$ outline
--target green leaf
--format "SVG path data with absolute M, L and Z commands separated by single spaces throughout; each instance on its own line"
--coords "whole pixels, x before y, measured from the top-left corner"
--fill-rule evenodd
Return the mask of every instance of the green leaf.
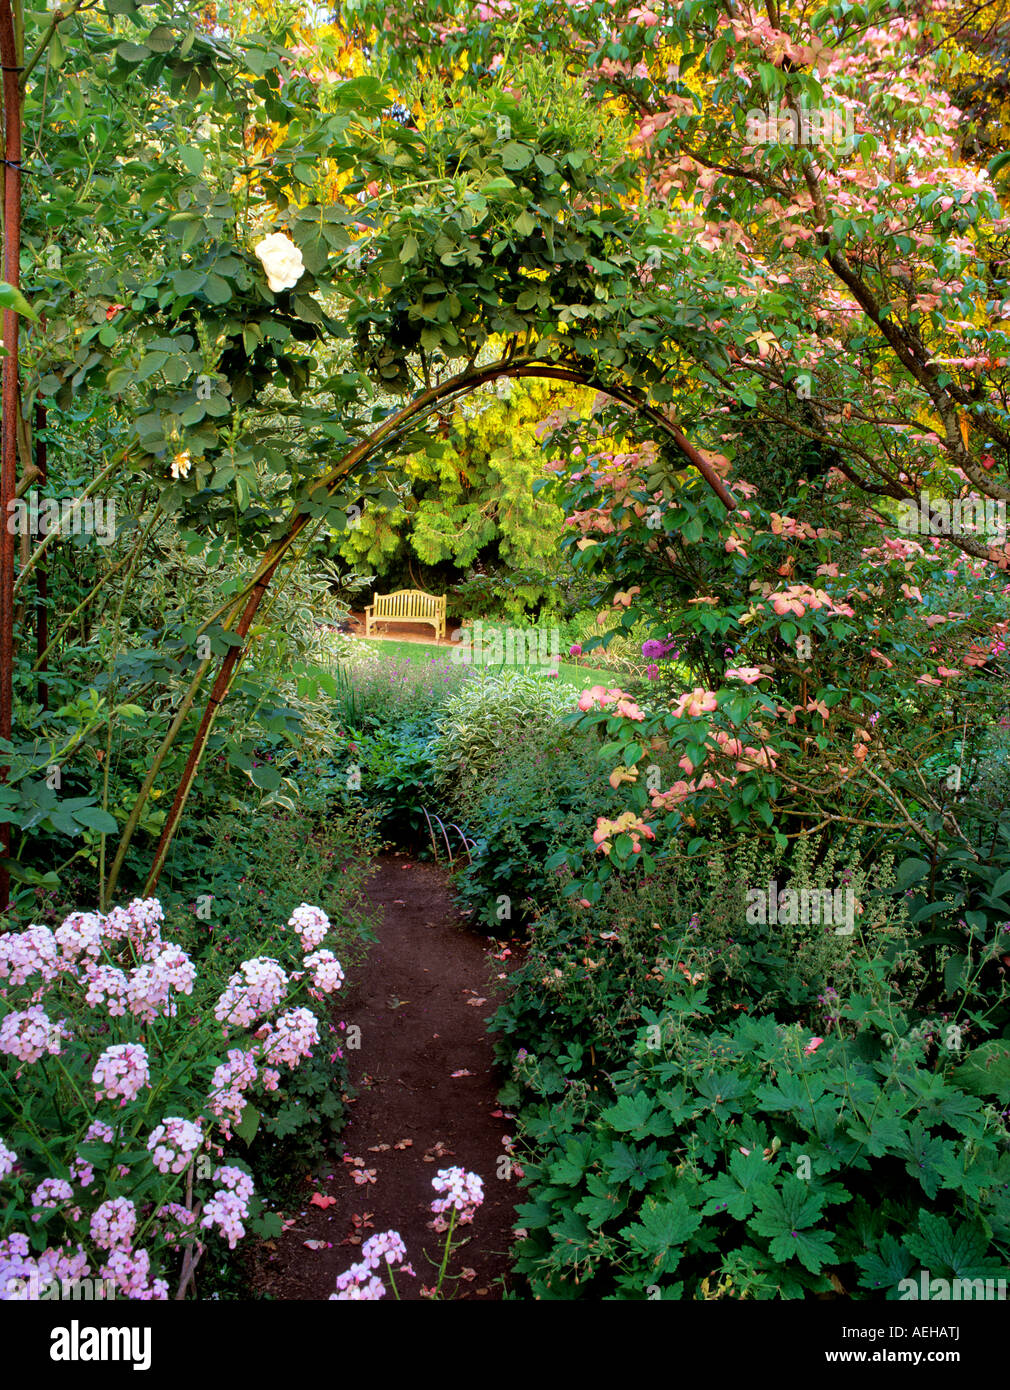
M 265 1239 L 271 1239 L 279 1237 L 283 1232 L 283 1223 L 280 1216 L 277 1212 L 265 1212 L 251 1220 L 251 1226 L 256 1234 Z
M 282 780 L 281 773 L 274 767 L 268 764 L 262 764 L 252 768 L 249 775 L 253 784 L 263 790 L 273 791 L 280 787 Z
M 1001 1264 L 988 1254 L 989 1240 L 982 1221 L 959 1219 L 955 1227 L 946 1217 L 921 1208 L 918 1213 L 918 1230 L 913 1226 L 904 1234 L 904 1244 L 914 1258 L 934 1277 L 975 1279 L 1005 1272 Z
M 999 1039 L 985 1042 L 968 1054 L 964 1062 L 952 1072 L 951 1078 L 959 1086 L 973 1096 L 1003 1099 L 1010 1095 L 1010 1039 Z
M 712 1180 L 704 1184 L 702 1195 L 709 1197 L 703 1209 L 703 1215 L 713 1215 L 724 1211 L 733 1218 L 743 1221 L 754 1208 L 756 1190 L 769 1181 L 770 1169 L 759 1149 L 754 1149 L 746 1156 L 736 1148 L 730 1156 L 730 1172 L 717 1174 Z
M 116 52 L 118 57 L 128 64 L 136 64 L 150 56 L 152 50 L 147 47 L 129 42 L 124 42 L 118 46 Z
M 903 892 L 914 883 L 918 882 L 928 874 L 930 867 L 929 862 L 915 857 L 904 860 L 899 866 L 895 873 L 894 886 L 896 892 Z
M 548 1228 L 561 1248 L 559 1255 L 567 1263 L 575 1263 L 585 1259 L 597 1238 L 590 1233 L 583 1218 L 572 1209 L 568 1207 L 561 1222 Z
M 901 1243 L 892 1235 L 885 1233 L 876 1249 L 855 1256 L 854 1263 L 864 1272 L 859 1282 L 861 1286 L 873 1290 L 891 1292 L 897 1289 L 900 1281 L 908 1276 L 914 1267 L 914 1260 Z
M 512 180 L 506 176 L 502 175 L 492 179 L 480 188 L 480 194 L 485 197 L 501 198 L 516 190 L 516 186 Z
M 611 1146 L 605 1162 L 606 1172 L 613 1181 L 626 1183 L 635 1191 L 640 1191 L 666 1172 L 669 1166 L 663 1151 L 653 1144 L 631 1148 L 623 1143 L 616 1143 Z
M 52 69 L 57 69 L 61 67 L 66 58 L 66 49 L 58 29 L 53 32 L 48 49 L 48 61 Z
M 176 37 L 171 28 L 160 24 L 150 32 L 146 39 L 147 46 L 155 52 L 168 52 L 176 45 Z
M 933 1200 L 940 1186 L 943 1170 L 941 1166 L 947 1156 L 949 1145 L 926 1130 L 920 1120 L 916 1119 L 911 1126 L 904 1150 L 908 1157 L 906 1169 L 910 1176 L 920 1184 L 927 1197 Z
M 229 302 L 232 297 L 232 290 L 228 282 L 222 277 L 213 273 L 208 273 L 203 289 L 205 295 L 210 302 L 216 304 L 223 304 Z
M 34 310 L 18 289 L 4 281 L 0 281 L 0 309 L 10 309 L 34 322 L 38 322 L 38 316 Z
M 251 1143 L 258 1129 L 260 1122 L 260 1113 L 253 1104 L 247 1103 L 244 1108 L 240 1119 L 234 1126 L 235 1131 L 244 1141 L 247 1145 Z
M 678 1192 L 672 1200 L 660 1203 L 648 1198 L 642 1208 L 639 1221 L 622 1229 L 621 1235 L 649 1259 L 650 1272 L 655 1275 L 674 1272 L 684 1253 L 684 1245 L 701 1225 L 701 1213 L 691 1209 L 684 1195 Z
M 625 1094 L 620 1097 L 617 1104 L 602 1112 L 601 1118 L 619 1132 L 661 1136 L 673 1134 L 674 1126 L 670 1117 L 656 1110 L 649 1094 L 643 1090 L 631 1095 Z
M 586 1217 L 591 1228 L 597 1229 L 606 1221 L 621 1213 L 626 1208 L 626 1202 L 619 1191 L 615 1190 L 600 1174 L 589 1173 L 585 1181 L 590 1194 L 576 1204 L 575 1210 Z
M 39 886 L 58 887 L 60 880 L 55 870 L 49 870 L 44 874 L 31 866 L 23 865 L 17 860 L 7 857 L 0 857 L 0 867 L 5 868 L 13 879 L 17 881 Z
M 583 1175 L 592 1160 L 593 1154 L 592 1141 L 587 1139 L 577 1140 L 572 1138 L 568 1143 L 565 1155 L 551 1164 L 549 1169 L 550 1181 L 554 1184 L 560 1184 L 564 1186 L 574 1186 L 580 1183 Z
M 107 835 L 118 833 L 118 823 L 112 815 L 97 806 L 86 806 L 74 811 L 74 819 L 86 827 Z
M 180 159 L 185 168 L 194 176 L 199 176 L 203 172 L 205 160 L 202 152 L 196 148 L 187 146 L 180 149 L 179 154 Z
M 502 163 L 504 168 L 508 170 L 520 170 L 528 165 L 532 157 L 532 152 L 528 146 L 513 140 L 508 142 L 502 151 Z
M 747 1224 L 756 1233 L 770 1238 L 769 1251 L 773 1258 L 785 1264 L 795 1258 L 809 1271 L 816 1274 L 828 1263 L 838 1259 L 830 1243 L 830 1232 L 823 1234 L 810 1228 L 819 1220 L 823 1199 L 820 1194 L 809 1190 L 809 1184 L 791 1177 L 779 1191 L 769 1187 L 763 1190 L 759 1211 Z
M 206 273 L 190 269 L 183 269 L 173 273 L 171 277 L 173 287 L 179 295 L 195 293 L 203 287 L 206 280 Z

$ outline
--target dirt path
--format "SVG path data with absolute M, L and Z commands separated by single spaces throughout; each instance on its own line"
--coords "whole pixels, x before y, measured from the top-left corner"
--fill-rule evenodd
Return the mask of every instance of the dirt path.
M 422 1286 L 435 1283 L 435 1275 L 423 1252 L 435 1259 L 445 1239 L 428 1228 L 433 1177 L 439 1169 L 459 1165 L 483 1178 L 485 1199 L 471 1226 L 457 1229 L 470 1238 L 454 1257 L 449 1271 L 465 1275 L 448 1290 L 455 1299 L 500 1299 L 517 1197 L 515 1181 L 497 1177 L 513 1122 L 498 1106 L 492 1049 L 484 1022 L 499 1002 L 501 963 L 489 957 L 487 941 L 462 926 L 440 869 L 399 854 L 380 856 L 365 892 L 384 914 L 365 965 L 349 977 L 337 1016 L 361 1028 L 361 1049 L 347 1051 L 352 1084 L 358 1094 L 342 1137 L 344 1148 L 306 1177 L 304 1205 L 285 1213 L 294 1223 L 268 1250 L 260 1249 L 258 1285 L 276 1299 L 328 1300 L 337 1275 L 358 1260 L 361 1237 L 392 1228 L 401 1234 L 417 1277 L 396 1278 L 402 1299 L 420 1300 Z M 337 1200 L 324 1208 L 310 1202 L 315 1192 Z

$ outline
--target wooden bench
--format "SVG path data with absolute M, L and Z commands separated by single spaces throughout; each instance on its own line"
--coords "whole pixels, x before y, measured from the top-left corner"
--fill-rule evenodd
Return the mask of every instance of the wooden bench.
M 373 604 L 365 608 L 366 637 L 370 637 L 373 625 L 384 622 L 431 624 L 435 629 L 436 640 L 444 639 L 446 631 L 446 597 L 434 595 L 417 590 L 400 590 L 388 595 L 375 595 Z

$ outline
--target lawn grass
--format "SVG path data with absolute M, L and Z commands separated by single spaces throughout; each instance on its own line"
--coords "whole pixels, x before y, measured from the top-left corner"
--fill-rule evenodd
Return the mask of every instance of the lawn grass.
M 357 639 L 354 645 L 372 649 L 383 658 L 404 659 L 420 662 L 434 660 L 452 662 L 453 648 L 441 645 L 391 639 Z M 610 686 L 620 685 L 620 672 L 567 662 L 561 662 L 558 667 L 560 674 L 558 679 L 579 690 L 595 684 Z M 512 668 L 542 671 L 543 667 L 532 665 Z M 482 662 L 484 669 L 502 669 L 489 666 Z

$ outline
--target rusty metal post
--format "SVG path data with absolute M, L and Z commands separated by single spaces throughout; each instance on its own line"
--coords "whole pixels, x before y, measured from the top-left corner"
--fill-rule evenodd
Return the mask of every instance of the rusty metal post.
M 4 309 L 2 321 L 3 344 L 7 354 L 3 358 L 0 434 L 0 737 L 10 740 L 12 732 L 13 684 L 13 599 L 15 548 L 9 503 L 16 494 L 17 422 L 19 406 L 19 318 L 13 309 Z M 0 0 L 0 68 L 2 72 L 3 119 L 3 196 L 4 216 L 3 239 L 3 277 L 8 284 L 18 288 L 21 233 L 21 120 L 20 65 L 10 0 Z M 0 912 L 9 906 L 10 874 L 6 868 L 0 866 Z M 0 827 L 0 840 L 4 855 L 10 857 L 11 829 L 9 823 Z M 0 767 L 0 780 L 6 780 L 8 767 Z
M 48 561 L 44 559 L 37 567 L 36 584 L 36 646 L 37 656 L 42 658 L 38 663 L 37 696 L 44 712 L 49 710 L 48 660 L 45 656 L 48 644 Z M 44 489 L 47 479 L 47 444 L 45 433 L 47 422 L 47 410 L 43 404 L 37 403 L 35 410 L 36 444 L 36 463 L 39 487 Z

